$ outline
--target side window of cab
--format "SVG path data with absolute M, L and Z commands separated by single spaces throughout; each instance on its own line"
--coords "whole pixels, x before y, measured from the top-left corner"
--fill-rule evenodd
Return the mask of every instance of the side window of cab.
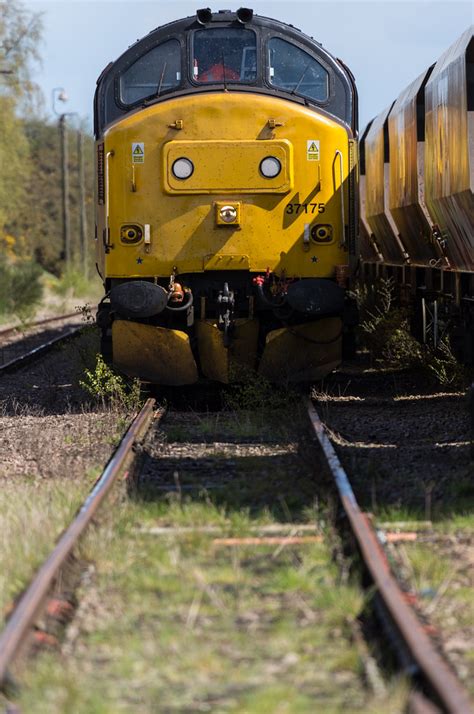
M 122 104 L 128 106 L 133 105 L 145 99 L 163 94 L 176 88 L 181 84 L 182 69 L 181 48 L 179 41 L 172 39 L 154 47 L 140 57 L 119 76 L 119 97 Z
M 277 37 L 273 37 L 268 42 L 268 80 L 269 84 L 283 91 L 305 97 L 318 103 L 325 103 L 329 97 L 329 73 L 313 56 L 297 46 L 287 41 Z

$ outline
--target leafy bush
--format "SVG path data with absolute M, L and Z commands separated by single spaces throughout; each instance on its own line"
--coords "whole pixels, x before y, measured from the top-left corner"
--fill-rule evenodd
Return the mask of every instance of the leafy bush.
M 90 290 L 90 283 L 81 271 L 70 267 L 53 286 L 53 290 L 60 296 L 65 297 L 69 295 L 77 297 L 81 297 L 87 295 Z
M 43 287 L 40 280 L 43 271 L 38 265 L 29 261 L 22 261 L 10 265 L 6 263 L 0 265 L 0 315 L 16 315 L 23 319 L 30 318 L 43 297 Z

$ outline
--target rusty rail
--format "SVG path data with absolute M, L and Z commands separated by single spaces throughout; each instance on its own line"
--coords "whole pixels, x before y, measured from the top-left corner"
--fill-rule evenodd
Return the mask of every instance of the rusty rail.
M 153 418 L 154 400 L 149 398 L 140 412 L 133 421 L 103 472 L 79 509 L 73 521 L 62 534 L 50 555 L 42 564 L 8 620 L 4 629 L 0 636 L 0 688 L 4 688 L 8 680 L 8 670 L 28 637 L 30 630 L 42 608 L 61 568 L 71 553 L 129 459 L 135 442 L 145 434 Z
M 388 562 L 371 525 L 359 508 L 349 481 L 317 412 L 313 404 L 309 402 L 308 413 L 314 431 L 322 448 L 338 490 L 339 496 L 357 542 L 365 565 L 395 627 L 409 651 L 424 681 L 447 713 L 454 714 L 473 714 L 468 693 L 436 649 L 413 610 L 407 603 L 390 569 Z
M 33 361 L 49 351 L 56 345 L 73 337 L 78 336 L 83 328 L 83 326 L 77 326 L 79 327 L 72 328 L 65 333 L 59 336 L 47 341 L 23 354 L 8 361 L 0 365 L 0 374 L 3 372 L 14 371 Z
M 33 322 L 29 323 L 25 326 L 27 330 L 31 330 L 44 325 L 74 317 L 79 317 L 78 312 L 74 312 L 48 318 L 44 318 L 40 320 Z M 0 339 L 8 336 L 22 330 L 22 325 L 18 325 L 0 330 Z

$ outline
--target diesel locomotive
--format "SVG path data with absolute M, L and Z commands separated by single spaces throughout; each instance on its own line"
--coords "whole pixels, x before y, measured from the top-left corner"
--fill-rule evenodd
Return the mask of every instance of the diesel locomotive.
M 402 91 L 395 101 L 368 124 L 360 139 L 361 251 L 365 276 L 369 282 L 379 275 L 392 277 L 398 289 L 400 299 L 410 307 L 415 331 L 424 341 L 437 345 L 443 334 L 449 334 L 456 353 L 467 365 L 474 363 L 474 28 L 470 27 L 438 60 Z
M 303 381 L 320 378 L 340 364 L 343 338 L 354 316 L 346 291 L 358 257 L 358 208 L 357 95 L 353 77 L 347 67 L 311 38 L 291 25 L 256 15 L 249 8 L 213 12 L 206 8 L 187 18 L 157 28 L 131 46 L 99 76 L 95 97 L 97 267 L 106 291 L 97 313 L 104 349 L 121 372 L 160 385 L 194 384 L 201 377 L 227 383 L 240 368 L 256 370 L 270 380 Z

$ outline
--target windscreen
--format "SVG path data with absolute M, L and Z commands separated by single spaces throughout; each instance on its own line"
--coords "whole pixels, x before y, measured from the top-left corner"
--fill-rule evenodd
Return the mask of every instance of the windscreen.
M 257 66 L 256 36 L 253 31 L 242 28 L 213 28 L 196 31 L 194 36 L 192 66 L 191 70 L 194 81 L 201 83 L 226 83 L 230 82 L 245 83 L 252 83 L 256 80 Z

